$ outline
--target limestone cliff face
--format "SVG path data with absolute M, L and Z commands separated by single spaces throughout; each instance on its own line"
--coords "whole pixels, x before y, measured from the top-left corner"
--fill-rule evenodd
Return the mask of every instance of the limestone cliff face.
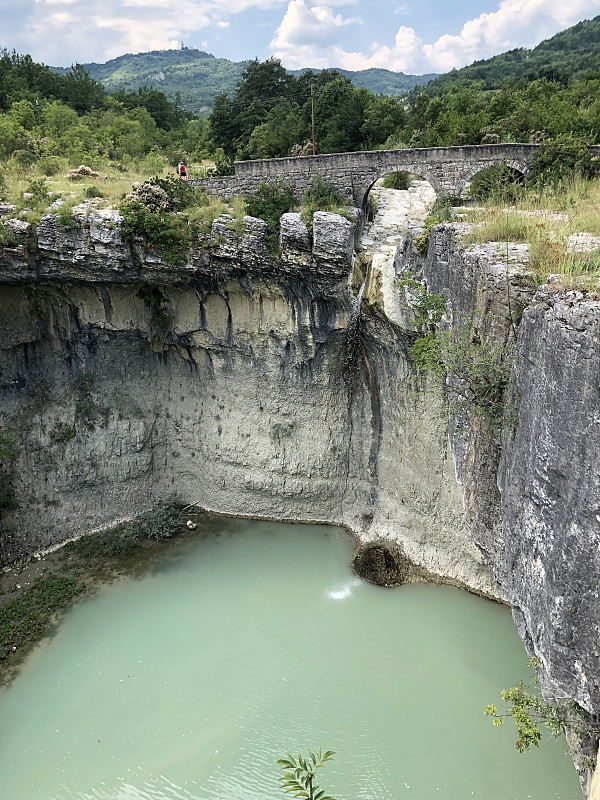
M 597 465 L 600 446 L 600 302 L 586 300 L 579 292 L 553 293 L 547 288 L 524 313 L 514 374 L 517 424 L 505 431 L 499 486 L 501 491 L 504 538 L 504 558 L 500 573 L 523 637 L 531 651 L 542 659 L 546 694 L 559 700 L 570 696 L 590 712 L 600 713 L 600 476 Z
M 504 343 L 515 348 L 514 366 L 506 394 L 502 437 L 473 416 L 459 438 L 450 419 L 452 449 L 464 497 L 467 523 L 512 608 L 515 621 L 529 653 L 540 660 L 538 672 L 546 700 L 562 705 L 572 699 L 593 715 L 600 715 L 600 478 L 597 467 L 600 450 L 600 301 L 578 291 L 566 290 L 555 279 L 535 292 L 527 268 L 527 253 L 525 245 L 499 246 L 492 244 L 464 249 L 460 243 L 461 225 L 448 225 L 433 230 L 427 258 L 418 258 L 409 239 L 398 257 L 398 269 L 412 268 L 432 292 L 443 292 L 447 300 L 444 327 L 466 317 L 483 343 Z M 570 742 L 586 797 L 597 799 L 599 770 L 593 784 L 586 760 L 597 755 L 598 739 L 584 737 L 583 742 Z
M 264 248 L 264 223 L 247 217 L 241 235 L 222 217 L 180 265 L 168 265 L 139 241 L 130 246 L 120 236 L 120 217 L 107 212 L 93 215 L 73 231 L 60 231 L 54 217 L 43 218 L 34 246 L 24 229 L 22 245 L 2 251 L 0 267 L 2 423 L 18 433 L 17 490 L 20 507 L 2 541 L 2 557 L 6 561 L 141 511 L 155 498 L 174 491 L 187 501 L 227 513 L 344 523 L 363 541 L 388 537 L 399 543 L 409 558 L 427 571 L 495 597 L 500 593 L 477 547 L 470 541 L 446 433 L 443 402 L 438 393 L 418 394 L 405 352 L 415 333 L 403 331 L 374 310 L 364 316 L 351 386 L 345 378 L 347 326 L 355 303 L 350 288 L 354 225 L 339 216 L 317 212 L 311 236 L 293 213 L 282 220 L 282 257 L 274 258 Z

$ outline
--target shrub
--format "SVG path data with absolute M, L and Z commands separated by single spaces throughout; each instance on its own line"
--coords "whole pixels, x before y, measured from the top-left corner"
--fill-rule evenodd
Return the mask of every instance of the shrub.
M 185 250 L 190 245 L 191 235 L 187 220 L 177 215 L 167 211 L 153 211 L 142 203 L 135 201 L 128 201 L 121 204 L 119 208 L 120 212 L 124 218 L 122 233 L 124 238 L 130 240 L 138 236 L 144 237 L 147 242 L 160 248 L 166 261 L 174 264 L 179 263 L 185 258 Z
M 36 162 L 37 158 L 34 152 L 24 149 L 15 150 L 12 154 L 12 159 L 19 167 L 28 168 L 32 167 Z
M 75 437 L 76 433 L 75 428 L 72 426 L 62 422 L 57 422 L 50 433 L 51 442 L 55 444 L 60 444 L 68 442 Z
M 153 212 L 166 211 L 172 210 L 172 203 L 170 198 L 166 191 L 161 187 L 153 183 L 145 182 L 133 188 L 127 199 L 132 203 L 138 203 L 145 206 L 149 210 Z
M 407 190 L 411 184 L 410 175 L 407 171 L 398 171 L 387 174 L 383 179 L 383 184 L 384 188 L 400 190 Z
M 164 167 L 164 162 L 163 158 L 159 153 L 155 151 L 151 151 L 145 158 L 145 166 L 151 173 L 156 175 L 162 172 Z
M 414 367 L 420 372 L 446 375 L 446 384 L 451 406 L 458 413 L 470 410 L 497 423 L 502 418 L 504 393 L 508 384 L 513 356 L 513 348 L 504 344 L 492 344 L 484 342 L 469 323 L 462 323 L 453 329 L 436 333 L 431 332 L 415 341 L 407 353 Z
M 182 503 L 173 495 L 165 500 L 155 502 L 151 509 L 139 518 L 139 523 L 144 535 L 158 541 L 170 538 L 176 534 L 181 524 L 181 513 L 184 507 Z
M 247 198 L 247 207 L 249 215 L 265 220 L 267 224 L 266 244 L 268 249 L 273 252 L 277 251 L 279 242 L 280 222 L 281 216 L 294 208 L 295 202 L 293 191 L 290 187 L 284 188 L 281 180 L 272 183 L 266 182 L 258 182 L 254 195 Z
M 542 142 L 530 166 L 528 181 L 535 185 L 548 185 L 555 186 L 567 179 L 578 176 L 586 178 L 591 178 L 599 172 L 598 162 L 593 159 L 586 143 L 582 140 L 568 136 L 562 136 L 550 141 Z
M 208 197 L 204 191 L 191 185 L 177 176 L 170 175 L 164 178 L 156 177 L 152 179 L 151 184 L 158 187 L 164 191 L 169 198 L 171 210 L 180 211 L 195 206 L 202 206 L 208 204 Z
M 336 187 L 322 178 L 318 173 L 312 184 L 304 193 L 300 212 L 302 220 L 309 230 L 312 229 L 313 216 L 316 211 L 325 211 L 344 214 L 346 212 L 346 208 Z
M 102 557 L 111 557 L 123 555 L 135 548 L 142 536 L 142 529 L 137 521 L 121 523 L 108 530 L 84 536 L 66 545 L 65 550 L 86 559 Z
M 311 186 L 304 192 L 303 199 L 303 203 L 310 203 L 318 205 L 320 210 L 327 210 L 326 206 L 338 206 L 341 202 L 341 198 L 339 192 L 335 186 L 323 179 L 321 175 L 317 173 Z
M 445 296 L 441 293 L 430 293 L 422 284 L 415 280 L 413 274 L 408 270 L 397 284 L 398 287 L 407 289 L 412 297 L 412 306 L 416 313 L 416 317 L 412 324 L 416 327 L 434 325 L 438 324 L 441 320 L 445 310 Z
M 14 229 L 10 226 L 4 223 L 0 222 L 0 246 L 11 247 L 15 246 L 18 242 L 18 236 Z
M 13 651 L 33 641 L 41 639 L 49 629 L 53 618 L 56 613 L 70 604 L 76 596 L 82 593 L 85 588 L 84 584 L 62 576 L 54 575 L 45 577 L 39 577 L 31 588 L 22 592 L 19 597 L 0 608 L 0 661 L 5 660 Z
M 105 196 L 103 192 L 95 185 L 91 185 L 85 189 L 85 194 L 84 192 L 86 198 L 101 198 Z
M 193 229 L 200 233 L 210 233 L 213 221 L 218 218 L 221 214 L 227 213 L 228 209 L 224 202 L 217 198 L 210 197 L 206 205 L 198 206 L 186 210 L 186 216 Z
M 149 538 L 159 541 L 170 538 L 176 534 L 181 524 L 181 513 L 184 507 L 174 495 L 164 500 L 155 502 L 151 509 L 134 520 L 120 523 L 107 530 L 85 536 L 66 545 L 65 550 L 73 553 L 83 558 L 96 558 L 122 556 L 133 550 L 143 538 Z
M 501 203 L 512 203 L 522 194 L 524 181 L 524 177 L 519 173 L 505 165 L 488 167 L 482 170 L 471 178 L 468 192 L 470 196 L 484 202 L 489 201 Z
M 80 227 L 78 220 L 73 216 L 72 211 L 74 203 L 72 202 L 66 202 L 59 206 L 56 212 L 56 218 L 59 228 L 64 231 L 71 230 Z
M 38 160 L 37 166 L 42 174 L 49 177 L 57 174 L 60 170 L 61 166 L 61 162 L 59 158 L 55 156 L 44 156 Z
M 17 207 L 20 210 L 26 207 L 32 211 L 40 212 L 47 208 L 49 200 L 48 195 L 48 191 L 45 179 L 37 179 L 30 181 Z

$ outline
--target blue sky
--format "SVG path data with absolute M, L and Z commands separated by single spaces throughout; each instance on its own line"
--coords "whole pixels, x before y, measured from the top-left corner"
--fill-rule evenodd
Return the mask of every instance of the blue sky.
M 443 72 L 516 47 L 530 47 L 581 20 L 600 14 L 600 0 L 436 0 L 263 0 L 151 0 L 0 0 L 0 47 L 31 54 L 34 59 L 54 66 L 68 66 L 75 62 L 105 61 L 122 54 L 177 47 L 180 42 L 232 60 L 278 57 L 286 67 L 340 67 L 351 69 L 378 67 L 411 73 Z

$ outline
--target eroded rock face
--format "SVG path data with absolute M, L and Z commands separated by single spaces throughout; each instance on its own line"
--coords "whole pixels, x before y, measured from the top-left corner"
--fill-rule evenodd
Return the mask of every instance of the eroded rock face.
M 247 217 L 242 232 L 225 217 L 214 222 L 211 234 L 181 264 L 167 265 L 140 241 L 131 247 L 120 239 L 118 218 L 93 219 L 89 226 L 59 236 L 54 218 L 44 219 L 40 246 L 29 252 L 25 245 L 6 250 L 0 259 L 2 339 L 0 358 L 4 422 L 19 431 L 19 453 L 15 466 L 20 504 L 14 535 L 4 537 L 3 558 L 41 549 L 76 534 L 139 512 L 154 499 L 175 490 L 184 500 L 229 513 L 346 524 L 362 542 L 385 539 L 401 543 L 407 557 L 426 571 L 493 597 L 500 592 L 465 526 L 460 487 L 456 484 L 440 393 L 416 394 L 406 353 L 412 337 L 377 314 L 366 314 L 361 323 L 361 344 L 353 387 L 344 382 L 346 330 L 355 299 L 349 289 L 354 223 L 333 214 L 316 213 L 311 237 L 296 214 L 283 217 L 280 258 L 264 250 L 264 222 Z
M 558 701 L 570 696 L 589 712 L 600 713 L 600 474 L 597 467 L 600 444 L 600 302 L 585 300 L 577 291 L 560 295 L 547 295 L 526 310 L 521 324 L 514 378 L 517 401 L 516 426 L 506 429 L 499 483 L 501 491 L 505 548 L 500 577 L 515 611 L 515 617 L 530 651 L 541 659 L 543 668 L 541 672 L 546 695 Z

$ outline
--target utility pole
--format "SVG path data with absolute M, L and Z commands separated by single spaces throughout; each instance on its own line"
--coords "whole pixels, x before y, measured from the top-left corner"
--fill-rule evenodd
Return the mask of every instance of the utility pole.
M 315 128 L 314 103 L 314 93 L 313 84 L 311 82 L 311 111 L 312 133 L 312 154 L 316 156 Z

